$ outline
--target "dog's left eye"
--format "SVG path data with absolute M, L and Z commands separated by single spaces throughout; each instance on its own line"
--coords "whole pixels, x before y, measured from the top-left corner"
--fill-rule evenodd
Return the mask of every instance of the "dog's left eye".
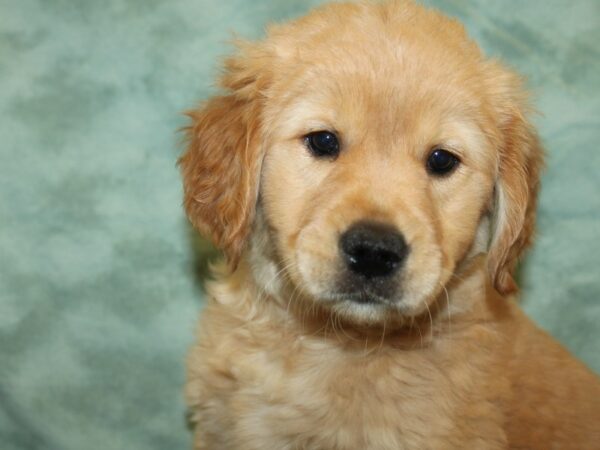
M 318 157 L 327 157 L 334 158 L 339 154 L 340 146 L 336 134 L 328 131 L 318 131 L 306 135 L 304 139 L 306 145 L 313 156 Z
M 430 154 L 427 161 L 427 169 L 431 174 L 439 176 L 447 175 L 455 169 L 459 162 L 458 158 L 447 150 L 440 148 L 436 148 Z

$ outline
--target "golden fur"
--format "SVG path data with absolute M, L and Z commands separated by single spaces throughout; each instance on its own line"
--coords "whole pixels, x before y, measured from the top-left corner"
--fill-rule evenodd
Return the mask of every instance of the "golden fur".
M 519 78 L 498 63 L 485 58 L 456 21 L 407 1 L 327 5 L 292 23 L 271 27 L 263 42 L 240 43 L 238 53 L 227 61 L 221 83 L 225 91 L 190 114 L 189 145 L 180 162 L 184 181 L 185 207 L 192 223 L 224 250 L 230 264 L 215 269 L 215 280 L 207 286 L 208 302 L 200 321 L 198 341 L 189 355 L 187 394 L 197 449 L 315 450 L 354 449 L 593 449 L 600 444 L 600 385 L 597 377 L 524 316 L 511 295 L 517 290 L 513 275 L 517 261 L 532 240 L 543 151 L 528 117 L 528 103 Z M 402 294 L 384 304 L 351 302 L 337 297 L 332 283 L 341 269 L 337 238 L 352 224 L 365 218 L 395 225 L 412 248 L 402 270 Z M 310 156 L 302 137 L 316 130 L 336 130 L 342 143 L 339 157 L 329 161 Z M 448 177 L 428 175 L 424 164 L 431 149 L 441 145 L 460 155 L 460 167 Z

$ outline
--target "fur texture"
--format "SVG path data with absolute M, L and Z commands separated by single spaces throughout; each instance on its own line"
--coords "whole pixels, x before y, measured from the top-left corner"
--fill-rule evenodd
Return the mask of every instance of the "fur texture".
M 240 43 L 238 53 L 227 61 L 221 83 L 225 92 L 190 114 L 189 146 L 180 161 L 184 182 L 185 208 L 193 224 L 224 250 L 230 265 L 215 268 L 215 280 L 207 286 L 209 301 L 200 321 L 198 342 L 190 354 L 187 392 L 197 449 L 478 449 L 531 448 L 593 449 L 600 440 L 600 386 L 598 378 L 525 317 L 511 295 L 517 288 L 513 277 L 516 264 L 533 239 L 536 199 L 544 153 L 528 117 L 529 108 L 520 78 L 494 61 L 487 60 L 457 22 L 406 0 L 381 3 L 333 4 L 318 9 L 306 17 L 271 29 L 263 42 Z M 344 296 L 339 236 L 353 224 L 365 220 L 386 223 L 401 231 L 411 249 L 390 295 L 359 303 Z M 324 129 L 339 135 L 341 153 L 334 159 L 314 158 L 307 149 L 305 135 Z M 426 171 L 427 158 L 434 148 L 450 149 L 461 161 L 449 176 L 436 177 Z

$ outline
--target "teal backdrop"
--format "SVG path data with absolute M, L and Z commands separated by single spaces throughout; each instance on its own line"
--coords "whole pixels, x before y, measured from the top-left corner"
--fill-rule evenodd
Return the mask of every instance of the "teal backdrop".
M 89 450 L 185 449 L 190 445 L 182 397 L 185 355 L 202 302 L 201 280 L 211 249 L 190 230 L 181 208 L 181 184 L 175 161 L 181 150 L 177 129 L 186 123 L 181 113 L 212 93 L 219 57 L 230 51 L 226 43 L 233 33 L 250 38 L 260 37 L 265 23 L 295 17 L 321 2 L 314 0 L 134 0 L 128 1 L 0 0 L 0 449 Z M 597 371 L 600 371 L 600 150 L 600 2 L 596 0 L 432 0 L 425 2 L 461 19 L 486 51 L 527 76 L 541 114 L 536 120 L 549 155 L 539 210 L 539 234 L 536 247 L 522 267 L 523 305 L 533 318 Z

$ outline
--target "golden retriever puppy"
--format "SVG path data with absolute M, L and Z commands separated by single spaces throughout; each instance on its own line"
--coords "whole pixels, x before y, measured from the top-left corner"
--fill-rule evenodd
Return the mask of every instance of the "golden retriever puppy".
M 264 41 L 239 44 L 238 54 L 227 60 L 221 82 L 224 92 L 190 114 L 189 145 L 180 162 L 184 182 L 185 208 L 192 223 L 224 251 L 229 263 L 216 268 L 200 323 L 198 339 L 189 356 L 187 394 L 197 449 L 288 450 L 487 449 L 600 449 L 600 383 L 594 374 L 524 316 L 515 301 L 514 265 L 532 240 L 543 150 L 528 118 L 529 106 L 519 77 L 483 55 L 458 22 L 406 0 L 380 3 L 332 4 L 288 24 L 271 27 Z

